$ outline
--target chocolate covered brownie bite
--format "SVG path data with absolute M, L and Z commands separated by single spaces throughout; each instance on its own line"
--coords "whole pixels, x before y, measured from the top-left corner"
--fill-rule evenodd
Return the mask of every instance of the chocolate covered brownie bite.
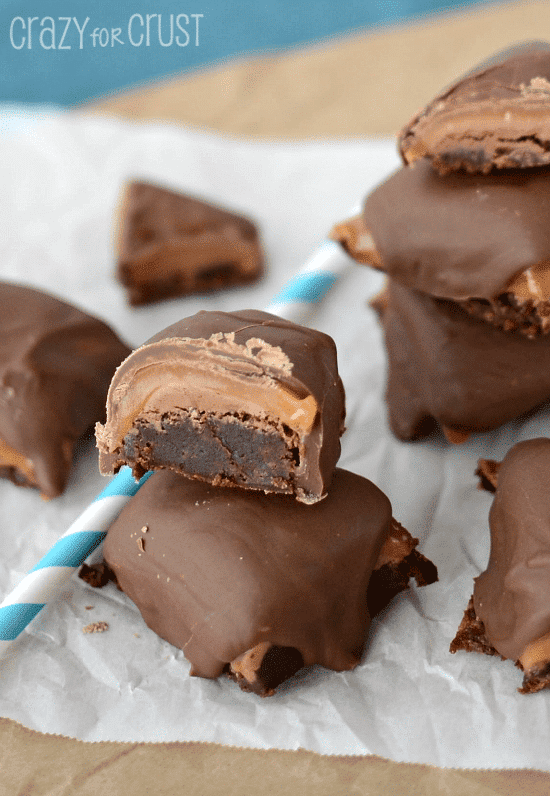
M 423 157 L 429 158 L 434 168 L 443 174 L 460 169 L 475 173 L 487 173 L 494 168 L 527 168 L 550 163 L 550 44 L 543 41 L 529 41 L 514 46 L 496 54 L 473 69 L 440 94 L 409 122 L 399 136 L 399 149 L 405 164 L 413 164 Z
M 267 696 L 302 667 L 317 664 L 336 671 L 352 670 L 361 662 L 372 614 L 378 613 L 398 592 L 408 587 L 411 577 L 421 586 L 438 580 L 436 567 L 416 550 L 418 541 L 392 519 L 391 506 L 385 495 L 366 478 L 337 468 L 327 498 L 311 506 L 303 505 L 290 496 L 216 487 L 166 471 L 153 474 L 110 527 L 104 546 L 104 556 L 121 589 L 135 602 L 148 626 L 167 641 L 183 650 L 194 675 L 213 679 L 227 672 L 244 690 Z
M 98 421 L 104 418 L 106 396 L 114 371 L 130 350 L 104 322 L 59 299 L 41 291 L 3 281 L 0 285 L 0 477 L 8 478 L 16 485 L 38 488 L 44 498 L 54 498 L 62 493 L 67 483 L 77 440 Z
M 531 693 L 550 687 L 550 492 L 548 488 L 550 477 L 550 439 L 539 438 L 518 443 L 507 454 L 499 466 L 491 465 L 495 494 L 489 517 L 491 537 L 491 551 L 487 568 L 474 581 L 473 594 L 455 638 L 451 644 L 451 652 L 474 651 L 514 661 L 523 674 L 523 684 L 518 690 L 522 693 Z M 481 476 L 486 468 L 481 465 Z
M 331 234 L 355 260 L 383 271 L 399 283 L 432 296 L 458 302 L 469 312 L 508 331 L 517 331 L 530 337 L 549 332 L 550 326 L 550 168 L 498 171 L 485 176 L 457 173 L 442 177 L 433 170 L 429 161 L 425 158 L 409 168 L 401 168 L 380 185 L 366 198 L 362 214 L 336 225 Z
M 338 370 L 335 342 L 329 336 L 261 311 L 247 310 L 232 313 L 200 312 L 167 328 L 132 353 L 117 370 L 109 389 L 106 424 L 98 424 L 96 434 L 100 455 L 100 468 L 103 473 L 115 472 L 124 464 L 131 466 L 137 478 L 149 469 L 170 468 L 185 476 L 218 485 L 294 494 L 299 501 L 312 503 L 325 498 L 340 451 L 340 437 L 344 430 L 345 396 Z
M 390 280 L 382 306 L 378 305 L 388 359 L 386 398 L 390 428 L 400 440 L 413 440 L 428 436 L 438 424 L 451 442 L 463 442 L 470 434 L 490 431 L 545 404 L 550 397 L 550 336 L 543 335 L 531 340 L 520 334 L 507 332 L 470 315 L 458 303 L 431 297 Z

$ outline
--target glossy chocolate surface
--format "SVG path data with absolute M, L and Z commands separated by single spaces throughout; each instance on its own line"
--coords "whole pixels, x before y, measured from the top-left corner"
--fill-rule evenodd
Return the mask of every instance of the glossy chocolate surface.
M 443 173 L 458 169 L 486 173 L 493 168 L 522 168 L 550 164 L 550 45 L 546 42 L 526 42 L 499 53 L 475 68 L 434 99 L 401 133 L 399 143 L 400 151 L 405 163 L 412 163 L 423 157 L 429 157 L 437 170 Z
M 338 371 L 335 343 L 329 336 L 254 309 L 234 313 L 201 312 L 164 330 L 130 355 L 116 372 L 109 390 L 106 425 L 97 427 L 101 471 L 113 472 L 126 463 L 132 466 L 137 477 L 147 469 L 172 468 L 185 475 L 220 485 L 294 493 L 302 502 L 314 502 L 325 495 L 340 452 L 340 436 L 344 429 L 345 397 Z
M 435 421 L 447 429 L 463 433 L 486 431 L 497 427 L 539 406 L 550 398 L 550 338 L 545 336 L 530 340 L 521 335 L 510 334 L 469 315 L 454 302 L 439 300 L 409 289 L 390 279 L 386 303 L 380 308 L 389 364 L 386 397 L 391 428 L 400 439 L 408 440 L 424 436 L 432 430 Z
M 372 192 L 364 202 L 363 223 L 370 233 L 384 271 L 403 284 L 434 296 L 460 301 L 472 298 L 491 299 L 503 293 L 516 276 L 534 267 L 550 265 L 550 168 L 498 171 L 485 175 L 455 173 L 442 177 L 432 169 L 429 161 L 425 159 L 408 168 L 402 168 Z
M 163 470 L 149 479 L 124 509 L 109 530 L 104 547 L 104 557 L 116 575 L 120 587 L 136 603 L 150 629 L 185 652 L 194 674 L 214 679 L 241 656 L 262 643 L 298 650 L 305 667 L 316 663 L 337 671 L 352 669 L 360 662 L 370 621 L 367 606 L 368 581 L 390 530 L 391 506 L 384 494 L 367 479 L 337 468 L 328 498 L 312 506 L 304 506 L 288 496 L 213 487 Z
M 126 286 L 130 303 L 134 305 L 144 304 L 180 295 L 205 292 L 235 285 L 244 284 L 259 278 L 263 269 L 263 253 L 256 226 L 248 219 L 190 196 L 147 183 L 136 181 L 127 186 L 120 210 L 117 272 L 119 280 Z
M 487 568 L 475 581 L 474 594 L 475 615 L 483 622 L 486 637 L 501 656 L 517 661 L 521 659 L 529 645 L 550 633 L 550 489 L 550 439 L 540 438 L 518 443 L 509 451 L 500 466 L 498 474 L 498 484 L 489 517 L 491 533 L 491 553 Z
M 11 283 L 0 283 L 0 475 L 9 478 L 16 484 L 37 487 L 45 497 L 51 498 L 61 494 L 66 484 L 72 462 L 74 446 L 78 438 L 104 416 L 107 390 L 116 367 L 130 350 L 105 323 L 46 293 Z

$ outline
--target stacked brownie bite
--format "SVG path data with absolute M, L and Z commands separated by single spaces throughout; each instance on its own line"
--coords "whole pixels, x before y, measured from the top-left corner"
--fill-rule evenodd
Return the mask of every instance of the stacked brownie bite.
M 96 427 L 101 471 L 109 474 L 128 464 L 136 476 L 155 470 L 110 528 L 104 546 L 104 557 L 120 588 L 134 601 L 150 628 L 184 651 L 194 674 L 212 679 L 226 672 L 244 688 L 264 696 L 304 666 L 319 664 L 337 671 L 352 669 L 360 662 L 371 618 L 414 578 L 420 585 L 437 580 L 436 568 L 415 549 L 418 542 L 392 518 L 391 506 L 385 495 L 367 479 L 337 467 L 345 416 L 345 400 L 332 338 L 261 311 L 201 312 L 164 330 L 132 353 L 117 370 L 109 389 L 106 424 Z
M 434 99 L 402 132 L 398 144 L 405 165 L 366 198 L 362 215 L 337 225 L 332 234 L 356 260 L 384 271 L 388 276 L 386 292 L 374 303 L 384 329 L 389 365 L 386 397 L 391 428 L 399 439 L 408 440 L 425 436 L 438 424 L 450 441 L 461 442 L 471 433 L 491 430 L 543 404 L 550 396 L 550 160 L 550 44 L 530 42 L 491 58 Z

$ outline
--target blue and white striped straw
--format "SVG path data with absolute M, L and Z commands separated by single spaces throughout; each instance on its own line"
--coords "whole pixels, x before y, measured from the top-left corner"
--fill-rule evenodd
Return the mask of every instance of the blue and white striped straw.
M 74 572 L 101 543 L 105 537 L 108 529 L 129 499 L 133 496 L 152 473 L 146 473 L 139 482 L 135 480 L 129 467 L 123 467 L 118 474 L 73 523 L 0 605 L 0 656 L 4 652 L 34 618 L 46 605 L 57 597 Z
M 335 284 L 352 263 L 352 259 L 344 254 L 340 245 L 332 241 L 327 241 L 315 252 L 299 272 L 295 274 L 272 300 L 266 311 L 297 323 L 304 323 L 319 303 Z
M 55 600 L 75 571 L 102 542 L 109 528 L 125 505 L 153 472 L 146 473 L 139 482 L 135 482 L 130 468 L 124 467 L 120 471 L 47 553 L 0 604 L 0 657 L 45 606 Z M 327 242 L 318 249 L 300 270 L 275 297 L 265 311 L 298 323 L 303 323 L 342 275 L 349 268 L 352 261 L 336 243 Z

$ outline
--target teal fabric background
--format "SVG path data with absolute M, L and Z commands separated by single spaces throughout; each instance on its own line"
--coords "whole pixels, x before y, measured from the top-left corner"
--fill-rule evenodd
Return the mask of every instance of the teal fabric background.
M 418 18 L 436 11 L 471 8 L 484 0 L 368 0 L 345 2 L 334 0 L 239 0 L 147 0 L 126 0 L 115 4 L 104 0 L 3 0 L 0 11 L 0 102 L 48 102 L 69 106 L 153 79 L 203 67 L 239 55 L 274 51 L 325 39 L 335 35 Z

